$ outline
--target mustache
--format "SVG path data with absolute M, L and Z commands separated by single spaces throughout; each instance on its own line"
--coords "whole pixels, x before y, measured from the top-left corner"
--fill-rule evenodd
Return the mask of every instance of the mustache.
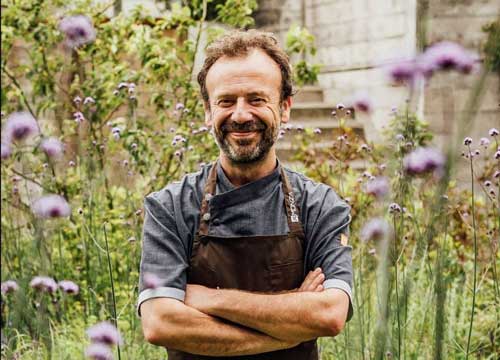
M 258 120 L 253 120 L 255 121 L 249 121 L 242 123 L 240 123 L 232 121 L 228 121 L 224 122 L 220 128 L 222 132 L 245 132 L 265 130 L 267 127 L 262 121 Z

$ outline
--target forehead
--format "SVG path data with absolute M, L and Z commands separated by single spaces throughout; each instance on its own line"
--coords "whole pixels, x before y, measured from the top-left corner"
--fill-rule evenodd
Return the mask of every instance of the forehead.
M 249 51 L 248 55 L 239 57 L 230 57 L 224 56 L 218 59 L 212 66 L 207 73 L 206 82 L 207 89 L 210 97 L 214 97 L 228 93 L 234 93 L 265 92 L 271 94 L 276 93 L 279 95 L 281 84 L 281 72 L 278 64 L 262 50 L 258 49 Z

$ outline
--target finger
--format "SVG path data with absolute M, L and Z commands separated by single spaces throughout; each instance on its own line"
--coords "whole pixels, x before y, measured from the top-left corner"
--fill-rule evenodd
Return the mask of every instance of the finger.
M 304 280 L 301 285 L 299 289 L 299 291 L 305 291 L 305 290 L 311 282 L 312 280 L 312 271 L 309 271 L 309 272 Z
M 313 291 L 320 285 L 322 285 L 325 279 L 325 275 L 322 273 L 318 274 L 311 283 L 309 287 L 311 288 L 311 291 Z
M 320 292 L 324 290 L 324 286 L 320 284 L 320 285 L 317 286 L 315 290 L 315 292 Z
M 310 271 L 307 276 L 302 285 L 300 290 L 303 291 L 314 291 L 316 285 L 313 285 L 318 276 L 322 274 L 321 270 L 322 269 L 318 268 L 313 271 Z

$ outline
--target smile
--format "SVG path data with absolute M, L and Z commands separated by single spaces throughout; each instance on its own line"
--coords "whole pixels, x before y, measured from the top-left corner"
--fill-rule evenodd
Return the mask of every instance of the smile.
M 236 132 L 232 131 L 228 133 L 228 134 L 236 138 L 247 138 L 252 137 L 260 132 L 256 131 L 250 131 Z

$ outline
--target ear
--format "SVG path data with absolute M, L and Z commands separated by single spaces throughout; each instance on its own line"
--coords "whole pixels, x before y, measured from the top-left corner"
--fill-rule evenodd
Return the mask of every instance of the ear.
M 213 125 L 212 120 L 210 109 L 210 105 L 209 102 L 204 101 L 204 107 L 205 119 L 205 123 L 207 127 L 211 127 Z
M 290 116 L 292 103 L 292 97 L 290 96 L 282 102 L 282 108 L 283 110 L 281 120 L 282 123 L 286 123 L 290 120 Z

